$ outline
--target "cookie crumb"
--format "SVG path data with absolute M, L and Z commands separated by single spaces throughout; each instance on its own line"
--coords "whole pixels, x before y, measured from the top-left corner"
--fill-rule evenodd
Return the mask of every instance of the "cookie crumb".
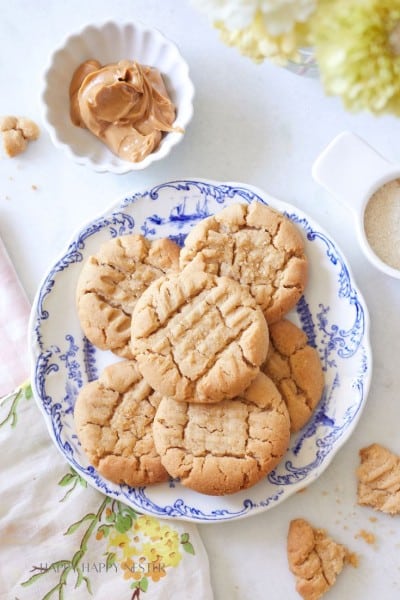
M 355 553 L 348 552 L 346 559 L 347 563 L 353 567 L 354 568 L 358 568 L 359 564 L 359 558 L 357 554 Z
M 363 529 L 361 529 L 355 536 L 356 539 L 361 538 L 369 544 L 372 545 L 376 542 L 376 535 L 371 532 L 369 532 Z
M 371 516 L 370 518 L 369 516 L 369 520 L 372 524 L 373 523 L 377 522 L 377 517 L 375 517 Z
M 6 116 L 4 117 L 0 117 L 0 129 L 3 139 L 3 145 L 6 155 L 10 157 L 14 157 L 22 153 L 26 150 L 29 141 L 34 141 L 39 137 L 40 131 L 35 122 L 25 117 Z

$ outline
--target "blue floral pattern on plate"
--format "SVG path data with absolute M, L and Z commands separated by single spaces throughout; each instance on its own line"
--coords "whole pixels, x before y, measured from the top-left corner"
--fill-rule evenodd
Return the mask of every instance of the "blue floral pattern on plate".
M 94 487 L 142 512 L 164 518 L 177 518 L 197 522 L 225 521 L 245 517 L 273 507 L 317 478 L 329 464 L 336 452 L 353 431 L 366 401 L 372 368 L 372 360 L 369 339 L 369 320 L 365 303 L 353 280 L 348 264 L 336 244 L 313 220 L 296 208 L 274 198 L 252 186 L 234 183 L 221 183 L 205 180 L 181 180 L 167 182 L 129 196 L 76 233 L 65 251 L 46 275 L 35 299 L 32 311 L 30 336 L 33 359 L 33 390 L 54 443 L 70 464 Z M 82 334 L 75 308 L 75 286 L 84 260 L 96 251 L 102 242 L 112 237 L 137 232 L 151 238 L 169 237 L 182 245 L 190 228 L 200 220 L 235 202 L 249 203 L 254 200 L 263 202 L 286 214 L 303 234 L 310 265 L 310 279 L 304 295 L 288 316 L 307 333 L 310 344 L 318 350 L 325 372 L 325 387 L 323 396 L 310 422 L 292 438 L 289 450 L 277 468 L 254 487 L 231 496 L 219 497 L 201 495 L 180 485 L 179 481 L 136 488 L 113 484 L 99 475 L 84 455 L 74 429 L 73 407 L 80 389 L 87 382 L 96 379 L 104 366 L 119 359 L 113 354 L 96 349 Z

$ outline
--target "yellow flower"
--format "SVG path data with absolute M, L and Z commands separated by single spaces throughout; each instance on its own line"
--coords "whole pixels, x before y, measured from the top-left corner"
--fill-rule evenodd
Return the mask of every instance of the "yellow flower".
M 155 518 L 150 516 L 144 515 L 140 515 L 136 520 L 134 528 L 137 531 L 139 531 L 150 537 L 158 538 L 160 531 L 160 522 Z
M 340 96 L 346 108 L 354 111 L 367 110 L 377 114 L 388 112 L 400 114 L 400 2 L 392 0 L 335 0 L 319 0 L 318 8 L 311 20 L 312 41 L 315 47 L 317 60 L 320 68 L 321 78 L 326 93 Z
M 125 533 L 120 533 L 116 530 L 112 530 L 112 531 L 109 536 L 108 545 L 109 546 L 119 547 L 123 548 L 125 545 L 129 544 L 129 539 L 127 534 Z
M 176 567 L 182 559 L 180 551 L 180 538 L 179 533 L 168 525 L 161 525 L 159 520 L 151 516 L 141 515 L 135 521 L 128 531 L 121 533 L 114 529 L 110 532 L 108 539 L 107 550 L 115 552 L 117 562 L 119 562 L 124 574 L 124 579 L 133 579 L 137 581 L 143 576 L 150 577 L 154 583 L 165 576 L 167 567 Z
M 151 564 L 153 561 L 158 560 L 166 567 L 175 567 L 180 563 L 182 556 L 179 550 L 179 543 L 174 543 L 170 538 L 165 540 L 160 540 L 150 543 L 144 543 L 141 550 L 142 553 Z
M 115 530 L 110 533 L 108 540 L 107 549 L 117 550 L 117 554 L 120 560 L 130 558 L 138 555 L 138 551 L 136 547 L 130 545 L 130 536 L 126 533 L 120 533 Z

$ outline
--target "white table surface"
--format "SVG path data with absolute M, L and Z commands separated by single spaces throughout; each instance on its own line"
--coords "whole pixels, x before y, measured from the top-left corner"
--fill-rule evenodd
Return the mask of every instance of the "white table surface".
M 183 140 L 165 160 L 144 170 L 124 175 L 99 174 L 70 162 L 61 151 L 54 149 L 46 130 L 21 158 L 0 158 L 0 233 L 31 301 L 48 266 L 66 245 L 74 230 L 123 195 L 173 178 L 202 177 L 222 181 L 232 180 L 253 184 L 304 210 L 325 228 L 345 253 L 369 308 L 374 365 L 372 382 L 367 405 L 353 434 L 322 476 L 302 493 L 295 495 L 271 510 L 239 521 L 199 526 L 209 557 L 216 600 L 299 599 L 286 560 L 286 535 L 290 518 L 305 517 L 318 527 L 325 527 L 332 536 L 359 555 L 359 568 L 347 567 L 328 597 L 332 600 L 400 598 L 400 520 L 357 506 L 355 473 L 360 448 L 373 442 L 384 443 L 400 455 L 400 367 L 400 281 L 383 276 L 368 263 L 357 244 L 352 216 L 311 179 L 311 165 L 319 153 L 334 136 L 345 129 L 358 133 L 385 156 L 400 163 L 400 119 L 346 113 L 338 99 L 325 97 L 319 81 L 300 77 L 267 63 L 258 66 L 222 44 L 205 17 L 184 0 L 53 1 L 0 0 L 0 114 L 28 115 L 42 126 L 39 99 L 41 74 L 51 52 L 66 35 L 91 22 L 101 22 L 110 18 L 125 21 L 138 19 L 157 28 L 177 43 L 189 64 L 196 91 L 195 114 Z M 376 536 L 375 544 L 369 544 L 358 534 L 362 529 Z

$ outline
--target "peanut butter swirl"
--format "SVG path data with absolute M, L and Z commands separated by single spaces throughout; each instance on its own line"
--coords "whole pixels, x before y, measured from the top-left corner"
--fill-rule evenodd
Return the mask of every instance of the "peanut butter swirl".
M 88 129 L 108 146 L 111 151 L 130 162 L 139 162 L 159 146 L 163 133 L 182 130 L 172 126 L 175 119 L 175 107 L 170 99 L 160 72 L 155 68 L 138 64 L 137 62 L 125 60 L 103 66 L 96 60 L 88 60 L 81 64 L 75 71 L 71 80 L 69 91 L 70 99 L 70 114 L 72 122 L 76 125 Z

